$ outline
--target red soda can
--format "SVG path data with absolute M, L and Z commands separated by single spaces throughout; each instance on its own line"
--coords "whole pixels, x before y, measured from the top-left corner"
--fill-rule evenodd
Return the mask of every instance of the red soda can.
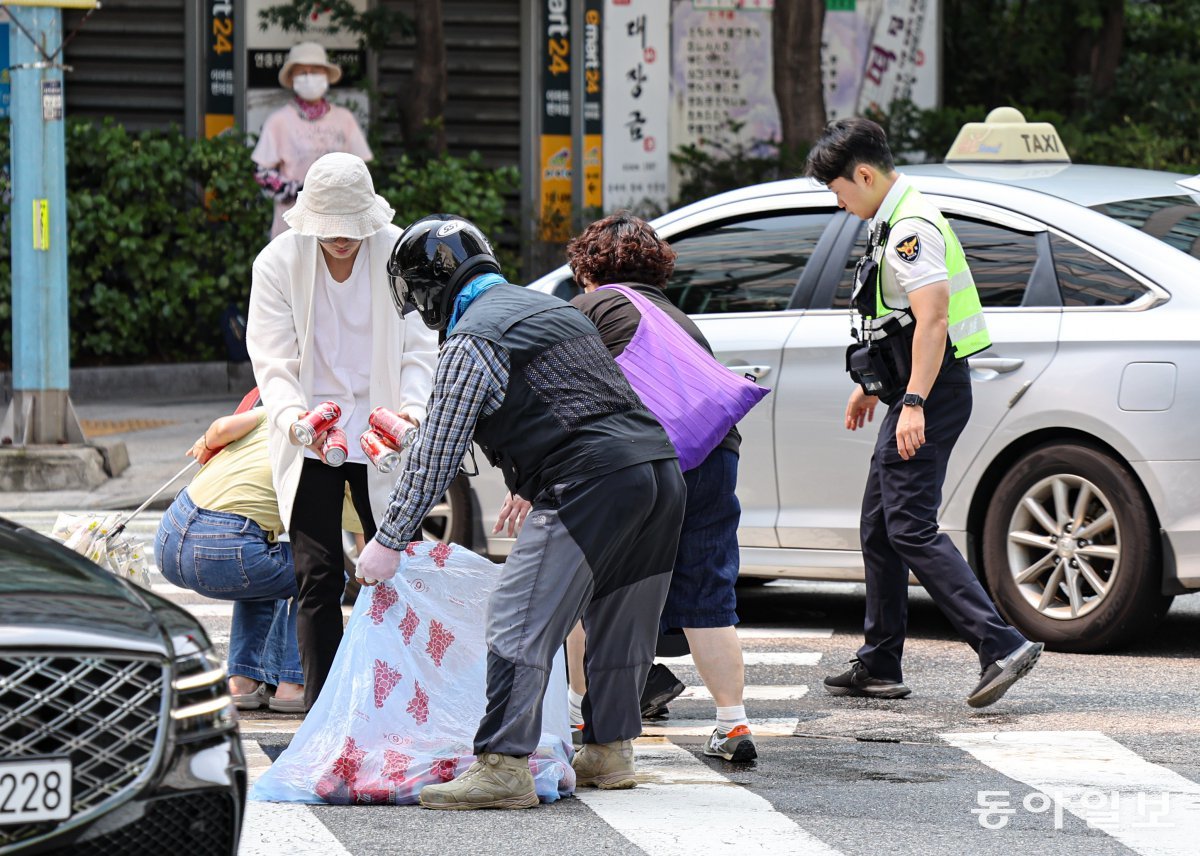
M 369 416 L 369 426 L 395 449 L 402 451 L 406 449 L 415 441 L 418 429 L 410 422 L 387 408 L 381 406 L 373 409 Z
M 346 461 L 348 454 L 348 438 L 342 429 L 334 427 L 329 429 L 322 447 L 322 451 L 325 461 L 328 465 L 336 467 L 340 466 Z
M 376 429 L 369 429 L 360 436 L 360 446 L 368 460 L 382 473 L 388 473 L 395 469 L 401 459 L 399 451 L 392 447 Z
M 335 425 L 341 415 L 340 407 L 332 401 L 327 401 L 318 405 L 312 410 L 302 415 L 291 427 L 293 437 L 303 446 L 310 446 L 319 434 Z

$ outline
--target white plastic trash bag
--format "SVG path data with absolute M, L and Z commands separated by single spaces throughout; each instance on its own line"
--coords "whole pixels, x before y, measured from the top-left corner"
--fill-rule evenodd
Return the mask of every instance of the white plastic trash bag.
M 114 513 L 106 515 L 94 514 L 74 515 L 60 512 L 50 536 L 63 542 L 66 547 L 84 556 L 118 576 L 131 581 L 149 590 L 152 586 L 145 547 L 141 540 L 126 534 L 125 530 L 115 531 L 119 525 L 119 515 Z
M 472 742 L 485 708 L 486 657 L 484 613 L 489 593 L 497 582 L 502 568 L 460 546 L 426 542 L 409 543 L 395 579 L 361 590 L 322 693 L 285 751 L 251 789 L 251 800 L 340 804 L 414 804 L 424 785 L 452 780 L 474 761 Z M 549 803 L 574 791 L 575 777 L 569 762 L 571 749 L 565 667 L 561 651 L 556 659 L 543 706 L 542 736 L 530 763 L 539 799 Z

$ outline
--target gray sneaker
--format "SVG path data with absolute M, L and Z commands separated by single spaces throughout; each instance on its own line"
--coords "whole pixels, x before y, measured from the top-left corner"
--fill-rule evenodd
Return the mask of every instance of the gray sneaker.
M 420 791 L 419 802 L 423 808 L 439 810 L 507 809 L 531 808 L 539 803 L 529 765 L 528 756 L 509 756 L 496 753 L 485 753 L 462 774 L 450 782 L 427 786 Z
M 739 763 L 754 760 L 757 756 L 756 747 L 749 727 L 745 725 L 739 725 L 727 732 L 723 732 L 719 729 L 715 729 L 706 744 L 703 751 L 706 756 L 723 758 L 724 760 Z
M 585 743 L 576 753 L 571 763 L 577 777 L 577 787 L 594 787 L 602 789 L 624 789 L 636 787 L 636 781 L 632 741 L 625 740 L 604 744 Z
M 1027 641 L 1008 656 L 999 660 L 982 670 L 979 682 L 967 700 L 968 705 L 975 708 L 986 707 L 998 701 L 1015 682 L 1029 673 L 1036 664 L 1044 648 L 1044 644 Z

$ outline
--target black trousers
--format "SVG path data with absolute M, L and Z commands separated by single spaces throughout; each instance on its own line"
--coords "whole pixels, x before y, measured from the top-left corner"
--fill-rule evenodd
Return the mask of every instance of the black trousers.
M 863 499 L 860 532 L 866 575 L 865 642 L 857 656 L 874 678 L 902 681 L 901 660 L 907 624 L 908 574 L 910 568 L 957 631 L 977 653 L 983 667 L 1012 653 L 1026 639 L 1003 620 L 973 571 L 946 534 L 939 532 L 937 518 L 948 461 L 958 438 L 968 421 L 972 407 L 972 392 L 966 363 L 944 369 L 924 406 L 926 442 L 910 460 L 902 460 L 896 448 L 896 428 L 903 405 L 898 400 L 891 405 L 881 425 Z
M 345 568 L 341 532 L 345 486 L 349 484 L 353 503 L 364 529 L 364 537 L 369 540 L 376 533 L 367 484 L 367 465 L 352 462 L 335 468 L 315 459 L 305 458 L 293 506 L 289 535 L 292 544 L 299 595 L 297 622 L 297 635 L 305 682 L 305 703 L 311 708 L 327 678 L 343 633 L 341 601 L 345 586 Z

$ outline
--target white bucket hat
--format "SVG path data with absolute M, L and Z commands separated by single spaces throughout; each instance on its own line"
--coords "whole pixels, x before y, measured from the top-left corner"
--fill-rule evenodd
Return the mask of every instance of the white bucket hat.
M 321 44 L 314 42 L 304 42 L 296 45 L 290 49 L 286 62 L 280 70 L 278 76 L 280 84 L 285 88 L 291 88 L 291 74 L 295 65 L 319 65 L 327 68 L 329 84 L 334 85 L 342 78 L 342 71 L 339 66 L 329 61 L 325 49 Z
M 357 156 L 346 153 L 332 153 L 323 156 L 313 163 L 306 175 L 303 188 L 298 195 L 295 205 L 282 215 L 286 223 L 302 235 L 320 238 L 343 237 L 359 240 L 372 236 L 393 220 L 395 212 L 383 197 L 375 194 L 372 179 L 365 162 Z

